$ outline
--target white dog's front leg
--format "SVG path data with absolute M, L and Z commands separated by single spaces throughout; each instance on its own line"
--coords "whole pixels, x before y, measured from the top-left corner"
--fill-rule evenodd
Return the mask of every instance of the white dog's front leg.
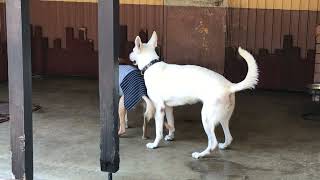
M 164 114 L 164 109 L 162 106 L 161 108 L 157 108 L 155 116 L 156 133 L 156 137 L 153 143 L 149 143 L 145 146 L 150 149 L 153 149 L 158 147 L 159 143 L 163 137 L 163 130 Z

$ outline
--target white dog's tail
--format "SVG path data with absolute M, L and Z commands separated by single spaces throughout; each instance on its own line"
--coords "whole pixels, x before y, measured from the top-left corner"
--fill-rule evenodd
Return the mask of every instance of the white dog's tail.
M 253 56 L 248 52 L 240 47 L 239 47 L 238 51 L 241 56 L 246 60 L 248 67 L 248 71 L 246 76 L 244 80 L 239 83 L 233 84 L 231 87 L 231 92 L 234 93 L 242 90 L 249 89 L 254 89 L 258 82 L 258 77 L 259 73 L 258 72 L 258 68 L 255 60 Z
M 144 115 L 144 117 L 148 120 L 146 121 L 150 121 L 154 116 L 155 112 L 155 108 L 153 104 L 150 99 L 145 96 L 142 97 L 146 103 L 146 107 L 145 110 L 146 108 Z
M 150 99 L 145 96 L 141 97 L 143 98 L 145 102 L 145 107 L 146 105 L 145 110 L 146 108 L 144 115 L 144 117 L 147 121 L 148 122 L 154 117 L 155 113 L 155 108 L 153 104 Z M 171 127 L 167 122 L 164 122 L 164 126 L 165 126 L 167 130 L 170 130 L 174 128 L 175 127 Z

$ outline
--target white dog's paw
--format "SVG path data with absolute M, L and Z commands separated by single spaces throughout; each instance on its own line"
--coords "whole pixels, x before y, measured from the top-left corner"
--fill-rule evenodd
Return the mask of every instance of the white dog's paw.
M 219 143 L 218 147 L 219 145 L 219 149 L 223 150 L 227 148 L 229 146 L 224 143 Z
M 194 152 L 193 154 L 192 152 L 192 157 L 196 159 L 199 159 L 200 157 L 200 153 L 198 152 Z
M 148 143 L 147 145 L 146 143 L 146 147 L 150 149 L 154 149 L 158 147 L 156 144 L 152 143 Z
M 174 139 L 174 135 L 166 135 L 164 139 L 166 141 L 173 141 Z

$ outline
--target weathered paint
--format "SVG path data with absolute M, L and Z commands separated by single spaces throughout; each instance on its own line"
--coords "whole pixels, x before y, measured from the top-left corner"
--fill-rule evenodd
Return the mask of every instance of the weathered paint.
M 315 61 L 314 78 L 314 82 L 316 83 L 320 83 L 320 38 L 317 37 L 320 37 L 320 26 L 317 26 L 316 33 L 317 36 L 316 41 L 316 50 Z
M 314 49 L 315 25 L 319 23 L 318 12 L 314 11 L 320 6 L 319 0 L 306 0 L 302 1 L 292 0 L 229 0 L 230 7 L 240 7 L 238 8 L 229 8 L 228 13 L 228 34 L 227 38 L 228 45 L 235 46 L 241 45 L 257 52 L 259 48 L 267 48 L 271 53 L 282 46 L 282 39 L 285 34 L 293 34 L 294 45 L 300 47 L 304 56 L 306 53 L 307 49 Z M 97 50 L 97 3 L 89 3 L 97 0 L 68 0 L 68 2 L 46 2 L 38 0 L 33 0 L 31 3 L 31 8 L 36 10 L 31 10 L 31 20 L 33 25 L 40 25 L 43 29 L 44 36 L 48 36 L 50 47 L 53 47 L 53 39 L 58 38 L 62 38 L 62 47 L 65 47 L 65 27 L 74 27 L 76 31 L 80 28 L 84 27 L 88 27 L 88 38 L 93 40 Z M 128 25 L 128 39 L 132 41 L 141 29 L 155 30 L 159 33 L 161 44 L 165 43 L 167 29 L 167 21 L 168 7 L 183 7 L 202 8 L 197 6 L 205 6 L 209 9 L 213 7 L 208 7 L 215 2 L 210 0 L 197 1 L 193 0 L 188 1 L 176 0 L 122 0 L 120 22 L 123 25 Z M 4 39 L 3 33 L 5 28 L 0 17 L 0 28 L 1 34 L 0 39 Z M 299 6 L 299 10 L 285 10 L 288 9 L 297 9 Z M 42 17 L 43 12 L 48 15 Z M 302 9 L 310 9 L 308 12 Z M 168 6 L 162 6 L 163 3 Z M 174 11 L 174 8 L 169 10 Z
M 166 31 L 166 45 L 165 43 L 166 52 L 165 56 L 167 61 L 171 63 L 186 64 L 193 64 L 198 65 L 212 69 L 222 74 L 224 71 L 225 39 L 225 28 L 226 8 L 202 8 L 171 6 L 167 8 Z
M 320 0 L 230 0 L 227 16 L 227 46 L 235 47 L 241 46 L 257 53 L 261 47 L 273 53 L 278 49 L 282 48 L 284 35 L 291 34 L 293 37 L 293 45 L 297 47 L 301 48 L 302 57 L 306 57 L 308 49 L 315 49 L 315 26 L 320 23 L 318 11 L 320 4 Z M 149 33 L 155 30 L 158 32 L 160 44 L 164 47 L 163 52 L 166 57 L 174 58 L 167 50 L 171 43 L 183 36 L 179 33 L 175 33 L 176 29 L 185 29 L 191 32 L 196 28 L 199 36 L 191 37 L 190 42 L 197 42 L 200 59 L 204 57 L 206 49 L 213 49 L 209 42 L 213 33 L 211 29 L 200 23 L 200 21 L 204 16 L 196 13 L 202 11 L 207 12 L 206 16 L 210 16 L 209 12 L 214 8 L 214 0 L 209 0 L 121 0 L 120 13 L 120 23 L 123 25 L 128 25 L 128 40 L 132 42 L 141 29 L 147 29 Z M 96 0 L 69 1 L 67 2 L 48 2 L 37 0 L 31 0 L 31 8 L 36 9 L 31 11 L 32 24 L 43 26 L 43 34 L 49 38 L 50 47 L 53 47 L 53 40 L 56 38 L 62 38 L 62 47 L 65 47 L 65 27 L 74 27 L 76 39 L 78 29 L 84 27 L 88 27 L 88 38 L 93 40 L 97 50 L 97 7 Z M 171 17 L 169 15 L 176 14 L 178 15 L 182 8 L 187 8 L 192 9 L 188 15 Z M 192 16 L 193 19 L 199 19 L 194 25 L 187 23 L 183 20 L 188 19 L 186 16 Z M 183 63 L 187 63 L 188 59 L 172 59 Z M 209 59 L 206 66 L 214 66 Z M 0 26 L 0 31 L 6 28 Z M 41 16 L 44 12 L 47 16 Z M 0 40 L 5 38 L 0 36 Z
M 222 6 L 223 7 L 239 8 L 262 9 L 271 9 L 292 10 L 297 10 L 318 11 L 320 8 L 320 0 L 228 0 L 224 0 Z M 217 2 L 221 1 L 219 0 L 163 0 L 120 0 L 120 4 L 127 4 L 150 5 L 156 5 L 179 6 L 184 6 L 205 7 L 215 7 Z M 40 1 L 67 2 L 76 2 L 81 3 L 85 2 L 90 3 L 97 3 L 97 0 L 42 0 Z M 5 0 L 0 0 L 1 3 Z
M 306 57 L 308 49 L 315 49 L 315 30 L 316 26 L 319 22 L 319 12 L 315 11 L 290 10 L 270 9 L 258 9 L 230 8 L 228 11 L 228 35 L 227 40 L 229 46 L 235 47 L 240 45 L 256 52 L 261 48 L 266 49 L 273 53 L 276 49 L 280 49 L 283 45 L 283 36 L 289 34 L 293 36 L 293 46 L 301 48 L 301 56 Z M 250 6 L 253 1 L 249 1 Z M 257 3 L 252 5 L 258 5 Z
M 177 0 L 120 0 L 120 4 L 126 4 L 145 5 L 159 5 L 178 6 L 186 6 L 205 7 L 214 7 L 217 5 L 216 2 L 220 2 L 222 0 L 205 0 L 197 1 L 193 0 L 189 1 Z M 71 2 L 84 3 L 82 2 L 91 3 L 95 3 L 99 2 L 96 0 L 39 0 L 42 1 L 61 2 Z M 227 1 L 224 1 L 223 4 L 224 7 L 228 6 L 227 5 Z
M 261 9 L 272 9 L 291 10 L 303 10 L 316 11 L 320 9 L 320 0 L 229 0 L 228 5 L 233 8 L 240 8 Z
M 120 4 L 132 4 L 149 5 L 163 5 L 164 1 L 165 0 L 120 0 Z M 97 0 L 41 0 L 39 1 L 52 2 L 68 2 L 85 3 L 96 3 L 99 1 Z
M 170 6 L 186 6 L 191 7 L 215 7 L 217 6 L 216 2 L 217 3 L 219 4 L 219 7 L 227 7 L 228 5 L 227 1 L 225 0 L 221 3 L 220 4 L 221 0 L 165 0 L 165 5 Z

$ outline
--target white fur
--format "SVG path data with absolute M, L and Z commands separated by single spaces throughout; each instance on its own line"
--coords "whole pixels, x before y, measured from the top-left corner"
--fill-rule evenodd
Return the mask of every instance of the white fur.
M 258 81 L 258 69 L 255 60 L 251 54 L 239 47 L 239 53 L 246 61 L 248 65 L 248 73 L 246 77 L 242 82 L 234 84 L 229 81 L 219 74 L 215 72 L 202 67 L 191 65 L 184 65 L 168 64 L 164 62 L 160 62 L 153 65 L 145 72 L 144 77 L 149 96 L 156 108 L 155 118 L 156 122 L 156 137 L 154 143 L 148 143 L 147 147 L 152 149 L 158 147 L 159 143 L 163 136 L 163 125 L 165 112 L 170 112 L 173 107 L 188 104 L 193 104 L 199 102 L 203 102 L 203 107 L 201 113 L 203 126 L 208 138 L 208 145 L 206 149 L 201 152 L 196 152 L 192 153 L 192 158 L 199 158 L 207 155 L 218 146 L 222 149 L 226 148 L 231 143 L 232 139 L 229 128 L 229 121 L 235 106 L 235 97 L 234 93 L 246 89 L 254 88 Z M 130 55 L 130 60 L 136 63 L 141 71 L 150 61 L 159 58 L 155 51 L 157 44 L 157 35 L 153 31 L 153 35 L 147 44 L 143 44 L 139 36 L 135 39 L 135 47 Z M 215 127 L 219 123 L 222 125 L 225 136 L 225 142 L 218 144 L 214 131 Z M 167 123 L 173 124 L 173 115 Z M 174 136 L 174 129 L 172 133 L 169 132 L 169 136 Z
M 144 115 L 143 131 L 143 135 L 142 137 L 143 139 L 147 139 L 147 123 L 153 118 L 155 113 L 155 109 L 151 101 L 145 96 L 142 97 L 145 102 L 146 108 Z

